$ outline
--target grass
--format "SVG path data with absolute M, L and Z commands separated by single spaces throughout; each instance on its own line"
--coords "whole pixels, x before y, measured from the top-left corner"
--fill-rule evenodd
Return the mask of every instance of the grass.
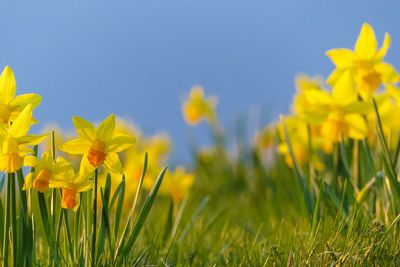
M 207 153 L 194 149 L 192 167 L 197 180 L 188 195 L 180 202 L 173 201 L 171 197 L 157 195 L 167 168 L 163 169 L 155 183 L 152 190 L 148 191 L 142 187 L 144 181 L 149 178 L 146 171 L 149 159 L 145 153 L 141 178 L 129 210 L 124 209 L 126 198 L 125 186 L 132 181 L 127 177 L 112 180 L 109 174 L 104 182 L 99 184 L 99 199 L 98 203 L 96 241 L 92 236 L 92 191 L 81 193 L 81 203 L 76 211 L 60 209 L 60 190 L 50 191 L 43 194 L 32 191 L 16 197 L 31 199 L 30 206 L 19 205 L 15 208 L 21 210 L 11 231 L 19 231 L 14 236 L 23 236 L 28 239 L 5 245 L 9 260 L 25 266 L 117 266 L 332 266 L 375 265 L 384 266 L 396 266 L 400 264 L 400 219 L 394 186 L 398 185 L 396 164 L 393 164 L 397 151 L 391 151 L 387 146 L 385 136 L 380 132 L 380 145 L 374 148 L 366 142 L 347 141 L 337 145 L 337 154 L 325 158 L 326 164 L 333 164 L 327 171 L 321 172 L 306 164 L 299 164 L 291 150 L 294 166 L 290 168 L 281 155 L 275 154 L 272 161 L 265 161 L 261 153 L 250 146 L 239 145 L 238 157 L 231 156 L 224 140 L 226 136 L 214 135 L 214 145 Z M 355 165 L 358 169 L 357 173 L 361 188 L 354 185 Z M 0 200 L 0 213 L 4 221 L 4 203 Z M 351 152 L 356 147 L 359 153 L 356 158 Z M 291 148 L 290 136 L 286 135 L 286 141 Z M 21 257 L 15 258 L 14 250 Z M 50 203 L 56 203 L 52 209 Z M 0 230 L 4 233 L 3 224 Z

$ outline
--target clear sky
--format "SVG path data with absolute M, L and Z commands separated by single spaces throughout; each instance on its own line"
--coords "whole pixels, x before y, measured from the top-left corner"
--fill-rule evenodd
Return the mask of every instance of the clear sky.
M 352 47 L 363 22 L 369 22 L 375 29 L 381 44 L 385 30 L 392 35 L 392 45 L 387 58 L 398 70 L 400 63 L 400 5 L 398 1 L 334 0 L 294 1 L 236 1 L 232 0 L 129 1 L 3 1 L 0 5 L 0 66 L 10 65 L 16 73 L 19 93 L 36 92 L 43 95 L 43 101 L 35 116 L 42 122 L 56 122 L 65 128 L 72 128 L 70 116 L 79 115 L 94 121 L 99 121 L 111 113 L 134 120 L 146 133 L 151 134 L 161 130 L 169 133 L 175 142 L 175 158 L 187 154 L 187 145 L 193 137 L 204 143 L 207 139 L 205 126 L 195 129 L 187 127 L 182 119 L 180 106 L 185 95 L 192 85 L 201 84 L 207 93 L 217 95 L 219 99 L 218 113 L 230 132 L 238 115 L 247 115 L 251 109 L 262 110 L 261 122 L 266 122 L 272 116 L 286 111 L 294 91 L 293 81 L 296 74 L 301 73 L 327 75 L 333 67 L 323 52 L 333 47 Z

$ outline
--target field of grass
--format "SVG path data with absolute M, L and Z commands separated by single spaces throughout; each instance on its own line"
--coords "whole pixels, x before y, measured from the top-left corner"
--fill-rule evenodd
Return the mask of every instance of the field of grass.
M 0 236 L 4 237 L 0 245 L 2 266 L 400 266 L 400 186 L 399 173 L 400 137 L 400 90 L 397 86 L 400 74 L 383 59 L 390 44 L 390 36 L 386 34 L 382 46 L 379 50 L 372 26 L 364 23 L 354 49 L 333 49 L 326 53 L 337 67 L 325 83 L 321 79 L 302 76 L 297 79 L 297 91 L 292 104 L 290 114 L 281 116 L 279 121 L 268 124 L 249 142 L 242 133 L 247 131 L 240 124 L 236 133 L 226 132 L 218 119 L 216 98 L 206 96 L 202 87 L 193 87 L 182 107 L 183 117 L 189 126 L 207 122 L 212 143 L 209 147 L 190 147 L 191 157 L 187 165 L 169 166 L 167 162 L 172 141 L 165 135 L 146 136 L 133 124 L 111 115 L 97 126 L 77 116 L 72 119 L 76 132 L 76 137 L 66 136 L 65 131 L 52 127 L 39 135 L 28 134 L 31 125 L 37 123 L 32 111 L 40 104 L 41 96 L 34 94 L 16 95 L 16 82 L 11 68 L 7 66 L 0 77 L 0 171 L 4 172 L 0 185 Z

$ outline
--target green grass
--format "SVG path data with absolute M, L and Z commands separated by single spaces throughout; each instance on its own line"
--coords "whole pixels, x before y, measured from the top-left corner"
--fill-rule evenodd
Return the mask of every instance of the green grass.
M 248 146 L 238 143 L 238 156 L 232 156 L 224 142 L 224 136 L 216 136 L 213 148 L 206 154 L 193 149 L 192 169 L 197 179 L 189 195 L 180 203 L 174 203 L 170 197 L 156 196 L 166 169 L 161 172 L 152 190 L 148 192 L 142 186 L 143 181 L 148 178 L 146 171 L 148 158 L 145 154 L 142 175 L 130 212 L 123 209 L 126 194 L 125 187 L 130 181 L 128 176 L 114 181 L 109 175 L 104 184 L 99 184 L 99 198 L 102 204 L 98 210 L 95 255 L 94 266 L 355 266 L 398 266 L 400 262 L 400 218 L 395 186 L 399 183 L 397 179 L 396 152 L 387 148 L 385 138 L 381 133 L 379 146 L 373 146 L 367 142 L 348 141 L 337 145 L 337 163 L 331 155 L 324 158 L 328 171 L 319 172 L 307 164 L 288 167 L 281 156 L 276 153 L 272 162 L 265 161 L 261 153 Z M 17 236 L 25 236 L 17 244 L 18 264 L 29 266 L 88 266 L 92 263 L 91 230 L 93 220 L 91 191 L 81 194 L 81 204 L 76 212 L 60 209 L 60 192 L 56 191 L 43 194 L 32 191 L 18 197 L 31 198 L 31 207 L 17 206 L 20 210 L 16 228 Z M 55 215 L 51 210 L 49 204 L 56 197 Z M 354 167 L 357 166 L 358 186 L 354 181 Z M 3 222 L 4 203 L 0 202 L 0 207 Z M 13 259 L 11 242 L 8 258 Z M 354 158 L 354 149 L 358 149 L 358 156 Z M 286 142 L 290 145 L 290 139 L 287 135 Z

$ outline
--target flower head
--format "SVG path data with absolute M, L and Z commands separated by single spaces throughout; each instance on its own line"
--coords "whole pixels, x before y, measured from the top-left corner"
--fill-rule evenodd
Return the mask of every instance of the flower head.
M 183 105 L 182 110 L 185 120 L 188 124 L 193 125 L 197 125 L 200 121 L 204 119 L 210 122 L 214 122 L 216 119 L 216 115 L 215 108 L 217 104 L 217 100 L 215 97 L 211 97 L 205 98 L 203 87 L 197 86 L 191 89 L 190 93 L 188 98 Z
M 6 66 L 3 71 L 0 77 L 0 122 L 7 126 L 17 118 L 17 117 L 27 105 L 31 104 L 33 109 L 41 103 L 41 96 L 37 94 L 25 94 L 16 96 L 16 82 L 14 74 L 12 70 L 9 66 Z
M 135 139 L 132 135 L 115 132 L 115 115 L 109 115 L 97 128 L 91 123 L 79 117 L 73 117 L 73 122 L 79 137 L 71 140 L 61 145 L 61 150 L 67 153 L 75 155 L 83 155 L 81 162 L 80 173 L 86 173 L 100 166 L 104 166 L 112 172 L 119 174 L 123 171 L 119 157 L 117 153 L 122 151 L 128 148 L 134 144 Z
M 15 172 L 21 168 L 24 164 L 24 157 L 33 151 L 30 146 L 38 144 L 42 142 L 48 135 L 34 135 L 28 134 L 31 125 L 32 119 L 32 105 L 29 105 L 23 109 L 23 110 L 17 117 L 9 128 L 5 128 L 4 124 L 0 124 L 0 171 L 11 173 Z
M 65 180 L 63 186 L 61 187 L 62 193 L 61 203 L 61 207 L 65 209 L 72 209 L 75 211 L 78 206 L 79 202 L 79 193 L 87 191 L 93 189 L 93 180 L 87 178 L 89 174 L 85 173 L 83 174 L 76 174 L 72 176 Z
M 394 68 L 393 66 L 383 61 L 391 42 L 389 34 L 385 32 L 385 37 L 381 48 L 378 49 L 378 45 L 373 28 L 365 22 L 362 27 L 358 38 L 353 50 L 342 48 L 329 50 L 326 54 L 336 66 L 336 68 L 331 74 L 327 81 L 332 87 L 346 71 L 350 71 L 352 78 L 355 82 L 356 88 L 359 94 L 364 100 L 369 100 L 382 84 L 392 83 L 396 83 L 400 81 L 400 76 Z
M 305 92 L 305 96 L 310 104 L 310 106 L 307 111 L 303 114 L 310 123 L 321 125 L 321 134 L 325 137 L 327 141 L 334 143 L 339 142 L 343 137 L 345 138 L 349 137 L 355 139 L 362 139 L 366 136 L 368 131 L 366 122 L 364 117 L 360 114 L 370 112 L 372 105 L 371 103 L 357 101 L 359 100 L 349 71 L 346 71 L 336 83 L 332 91 L 332 92 L 312 90 Z
M 188 193 L 195 180 L 194 174 L 186 171 L 181 165 L 172 172 L 166 175 L 160 190 L 160 194 L 170 195 L 175 202 L 179 202 L 183 200 L 183 199 Z
M 33 156 L 27 156 L 25 159 L 25 165 L 35 168 L 35 171 L 28 174 L 25 181 L 24 189 L 34 188 L 39 191 L 42 192 L 46 191 L 49 188 L 60 188 L 68 186 L 66 182 L 74 175 L 74 171 L 71 163 L 70 163 L 63 158 L 58 156 L 54 161 L 49 151 L 43 154 L 40 159 Z

